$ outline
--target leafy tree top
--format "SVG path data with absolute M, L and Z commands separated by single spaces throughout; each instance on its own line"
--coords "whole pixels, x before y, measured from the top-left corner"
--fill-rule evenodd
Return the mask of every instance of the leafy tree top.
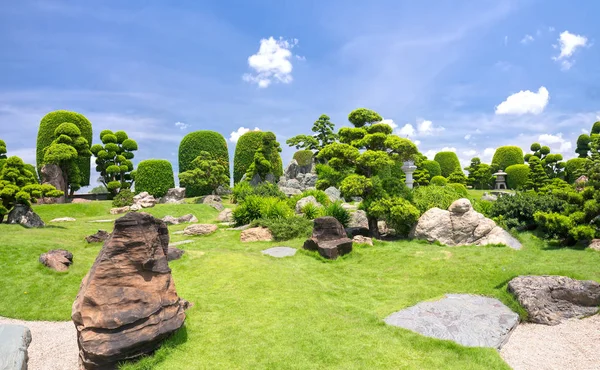
M 203 151 L 191 162 L 192 169 L 179 174 L 180 183 L 187 188 L 189 186 L 204 187 L 211 189 L 213 194 L 215 194 L 218 188 L 229 181 L 228 170 L 226 163 L 208 152 Z
M 322 114 L 314 123 L 312 129 L 314 133 L 313 135 L 298 135 L 291 138 L 286 141 L 289 146 L 293 146 L 297 149 L 302 149 L 315 151 L 317 155 L 319 151 L 327 145 L 333 143 L 338 138 L 334 131 L 335 124 L 330 121 L 330 117 L 324 114 Z
M 376 112 L 372 110 L 364 108 L 359 108 L 354 110 L 349 114 L 348 119 L 355 127 L 362 127 L 368 124 L 371 124 L 382 121 L 383 118 Z
M 5 159 L 8 157 L 6 156 L 7 150 L 6 143 L 2 140 L 0 140 L 0 159 Z

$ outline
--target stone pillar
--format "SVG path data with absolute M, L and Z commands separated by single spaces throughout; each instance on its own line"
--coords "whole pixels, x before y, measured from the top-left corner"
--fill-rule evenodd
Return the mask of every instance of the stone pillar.
M 405 173 L 406 177 L 405 181 L 408 188 L 411 189 L 413 188 L 413 184 L 414 182 L 413 177 L 413 173 L 416 171 L 417 167 L 415 166 L 413 161 L 406 161 L 402 167 L 403 172 Z

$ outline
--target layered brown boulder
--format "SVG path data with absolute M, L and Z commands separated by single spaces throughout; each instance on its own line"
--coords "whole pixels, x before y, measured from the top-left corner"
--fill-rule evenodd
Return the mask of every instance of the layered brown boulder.
M 39 261 L 45 266 L 54 270 L 63 272 L 68 270 L 69 266 L 73 263 L 73 254 L 66 250 L 60 249 L 55 250 L 51 250 L 39 256 Z
M 118 362 L 134 358 L 151 352 L 158 348 L 164 339 L 184 324 L 187 302 L 178 296 L 167 260 L 169 238 L 167 226 L 164 222 L 145 213 L 129 213 L 115 221 L 114 231 L 104 245 L 90 270 L 83 280 L 72 309 L 72 319 L 77 329 L 80 363 L 86 369 L 106 369 L 115 368 Z
M 309 250 L 317 250 L 322 257 L 330 259 L 335 259 L 338 257 L 351 252 L 353 241 L 347 237 L 344 227 L 336 218 L 327 216 L 315 219 L 314 222 L 312 237 L 304 242 L 303 248 Z

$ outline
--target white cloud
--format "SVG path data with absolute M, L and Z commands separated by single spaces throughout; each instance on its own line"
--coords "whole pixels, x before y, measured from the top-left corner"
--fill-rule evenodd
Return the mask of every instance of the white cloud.
M 478 151 L 472 149 L 470 150 L 463 151 L 463 154 L 469 156 L 474 156 L 477 152 Z
M 470 140 L 472 136 L 471 134 L 468 134 L 464 136 L 465 141 L 466 140 Z
M 291 74 L 293 67 L 291 62 L 292 54 L 291 49 L 295 47 L 298 43 L 298 39 L 286 40 L 280 38 L 277 40 L 270 36 L 268 39 L 261 39 L 259 51 L 248 58 L 248 65 L 254 70 L 254 74 L 248 73 L 243 75 L 243 80 L 252 83 L 256 83 L 261 88 L 266 88 L 273 82 L 290 83 L 293 79 Z M 299 60 L 305 60 L 305 57 L 298 57 Z
M 182 130 L 184 130 L 188 128 L 189 126 L 188 124 L 181 122 L 177 122 L 176 121 L 175 126 L 181 129 Z
M 433 135 L 434 133 L 439 132 L 445 130 L 445 128 L 441 126 L 434 126 L 431 120 L 421 120 L 416 123 L 416 128 L 411 124 L 405 124 L 403 127 L 396 131 L 397 135 L 406 137 L 425 136 Z
M 526 34 L 520 42 L 525 45 L 534 41 L 534 39 L 531 35 L 527 34 Z
M 556 57 L 552 57 L 556 61 L 561 61 L 561 68 L 564 70 L 568 70 L 574 65 L 575 61 L 572 59 L 570 59 L 578 48 L 584 47 L 587 45 L 588 39 L 584 36 L 573 34 L 567 31 L 565 31 L 560 34 L 558 41 L 560 46 L 560 54 Z
M 544 134 L 540 135 L 538 139 L 541 144 L 550 146 L 553 151 L 560 153 L 566 153 L 572 151 L 572 143 L 569 141 L 563 138 L 562 133 L 559 133 L 555 135 L 549 134 Z
M 407 137 L 411 137 L 415 136 L 416 132 L 415 128 L 410 124 L 405 124 L 402 128 L 397 131 L 397 134 L 400 136 Z
M 389 124 L 387 125 L 391 126 L 392 130 L 394 130 L 399 126 L 391 119 L 384 119 L 379 123 Z
M 522 115 L 527 113 L 538 114 L 542 113 L 549 100 L 549 91 L 543 86 L 539 88 L 537 93 L 528 90 L 519 92 L 511 95 L 504 101 L 497 106 L 494 112 L 499 115 L 505 114 Z
M 229 141 L 233 143 L 237 143 L 237 142 L 242 135 L 252 130 L 248 129 L 250 128 L 240 127 L 235 131 L 231 132 L 229 139 Z M 259 131 L 261 130 L 257 127 L 254 127 L 256 128 L 252 131 Z
M 35 166 L 36 162 L 36 149 L 34 148 L 25 148 L 13 150 L 12 151 L 9 145 L 7 148 L 7 153 L 6 153 L 8 157 L 15 156 L 16 156 L 22 159 L 25 163 L 32 164 Z
M 421 141 L 419 140 L 415 140 L 413 143 L 417 146 L 419 146 L 421 143 Z

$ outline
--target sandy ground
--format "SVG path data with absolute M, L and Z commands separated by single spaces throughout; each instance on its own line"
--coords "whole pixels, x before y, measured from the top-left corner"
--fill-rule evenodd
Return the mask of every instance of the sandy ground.
M 32 336 L 32 341 L 28 349 L 29 360 L 28 365 L 29 370 L 78 370 L 78 351 L 76 331 L 74 324 L 70 321 L 66 322 L 26 321 L 10 319 L 0 317 L 0 324 L 17 324 L 26 326 L 30 329 Z
M 569 320 L 555 326 L 549 326 L 531 323 L 519 325 L 514 331 L 508 341 L 502 348 L 500 352 L 503 359 L 515 370 L 562 370 L 566 369 L 573 370 L 600 370 L 600 314 L 587 318 Z

